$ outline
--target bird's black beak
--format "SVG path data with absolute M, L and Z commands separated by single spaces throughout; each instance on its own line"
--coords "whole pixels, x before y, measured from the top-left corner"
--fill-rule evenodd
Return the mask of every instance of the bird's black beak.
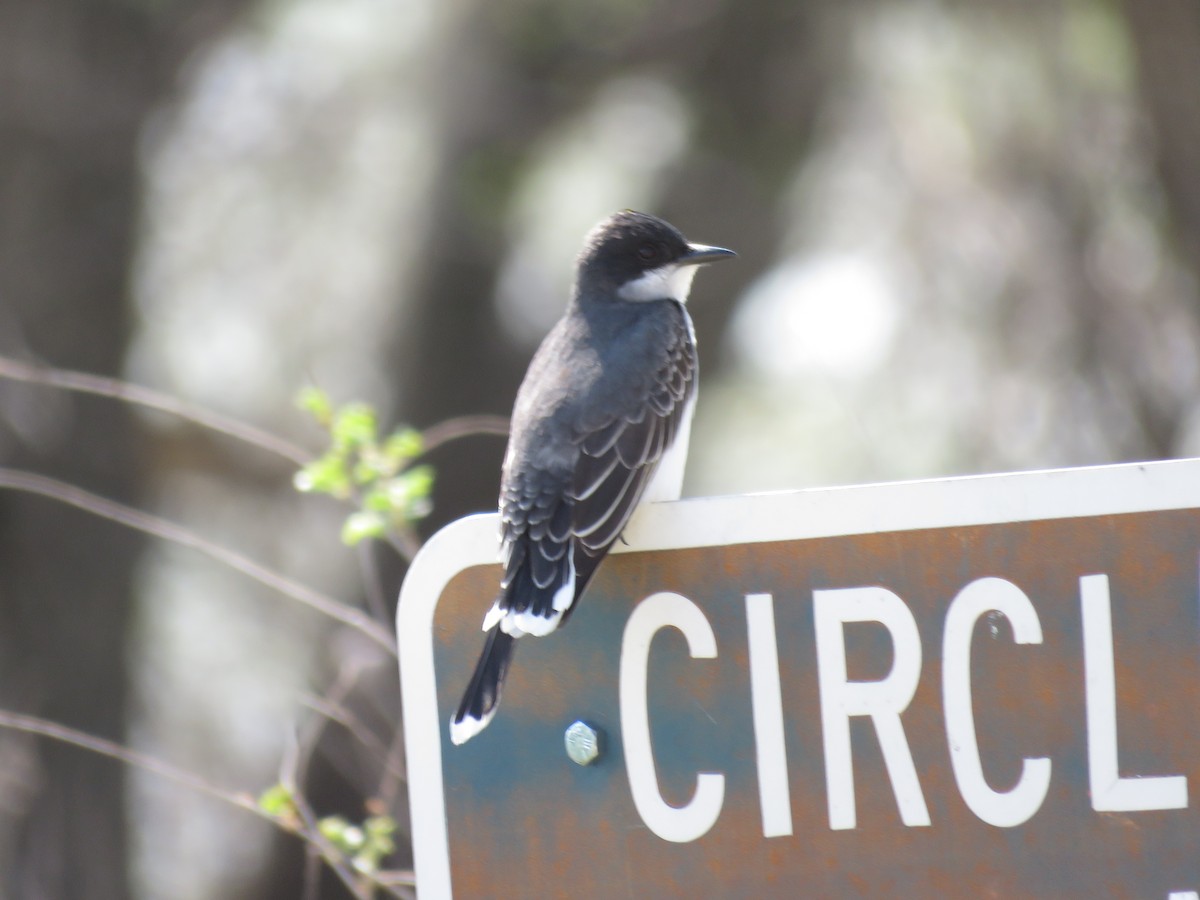
M 702 265 L 737 256 L 735 252 L 724 248 L 698 244 L 688 244 L 688 253 L 679 260 L 679 265 Z

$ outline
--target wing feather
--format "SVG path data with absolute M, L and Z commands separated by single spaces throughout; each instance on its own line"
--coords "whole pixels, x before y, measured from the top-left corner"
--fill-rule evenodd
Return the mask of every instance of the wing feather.
M 696 358 L 686 314 L 679 306 L 680 315 L 673 321 L 672 337 L 653 376 L 608 398 L 610 414 L 600 419 L 576 418 L 569 454 L 557 444 L 549 458 L 532 443 L 522 458 L 530 461 L 506 472 L 501 498 L 502 559 L 506 562 L 501 594 L 487 620 L 511 634 L 544 633 L 559 625 L 587 584 L 597 565 L 621 534 L 667 450 L 677 438 L 696 384 Z
M 573 484 L 574 510 L 574 531 L 590 556 L 602 557 L 624 528 L 664 454 L 672 445 L 679 432 L 685 410 L 695 390 L 696 378 L 696 358 L 686 320 L 681 318 L 676 339 L 661 367 L 633 410 L 622 419 L 609 421 L 578 438 L 580 453 Z

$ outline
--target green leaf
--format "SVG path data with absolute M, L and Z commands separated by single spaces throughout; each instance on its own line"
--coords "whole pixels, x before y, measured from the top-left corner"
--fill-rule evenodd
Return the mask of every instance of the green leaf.
M 395 821 L 389 816 L 373 816 L 366 819 L 362 827 L 364 837 L 360 851 L 353 858 L 352 863 L 355 869 L 368 874 L 378 871 L 382 861 L 395 850 L 394 834 L 397 828 Z
M 360 511 L 350 514 L 345 520 L 341 533 L 341 539 L 347 546 L 354 546 L 363 540 L 369 538 L 382 538 L 386 536 L 387 530 L 387 523 L 384 517 L 377 512 L 371 511 Z
M 324 456 L 307 464 L 296 473 L 293 480 L 296 489 L 302 492 L 313 493 L 324 493 L 343 499 L 349 496 L 351 484 L 347 471 L 344 457 L 331 451 Z
M 419 456 L 423 450 L 424 444 L 423 434 L 415 429 L 409 428 L 402 428 L 392 433 L 386 440 L 383 447 L 384 456 L 395 464 L 394 471 L 399 469 L 404 463 Z
M 374 445 L 360 448 L 360 456 L 353 470 L 353 478 L 355 483 L 361 485 L 369 485 L 381 478 L 388 477 L 394 474 L 395 470 L 377 451 Z
M 373 816 L 366 819 L 363 826 L 367 836 L 366 846 L 377 848 L 380 852 L 380 859 L 395 851 L 394 835 L 398 828 L 396 821 L 390 816 Z
M 422 497 L 428 496 L 432 489 L 434 482 L 434 468 L 428 464 L 414 467 L 406 471 L 402 477 L 406 483 L 409 496 Z
M 269 815 L 278 817 L 288 815 L 295 811 L 295 802 L 292 792 L 281 784 L 276 784 L 262 792 L 258 799 L 258 806 L 261 810 Z
M 434 469 L 429 465 L 413 467 L 392 480 L 389 490 L 392 496 L 394 506 L 407 521 L 413 521 L 424 517 L 431 511 L 432 505 L 430 498 L 434 482 Z
M 298 392 L 295 402 L 298 407 L 310 413 L 317 422 L 327 428 L 332 419 L 333 410 L 331 401 L 326 392 L 319 388 L 309 385 Z
M 372 489 L 364 495 L 362 503 L 363 510 L 389 514 L 394 512 L 394 502 L 388 487 L 392 482 L 388 481 Z
M 374 410 L 366 404 L 358 403 L 345 406 L 338 410 L 334 417 L 331 432 L 335 447 L 350 448 L 358 448 L 375 442 L 377 431 L 376 416 Z
M 294 484 L 300 492 L 328 494 L 342 500 L 358 499 L 361 508 L 347 517 L 343 524 L 341 538 L 345 544 L 354 545 L 367 538 L 386 538 L 389 530 L 405 528 L 430 512 L 434 470 L 429 465 L 408 467 L 424 450 L 424 438 L 420 432 L 410 427 L 399 427 L 383 439 L 379 438 L 377 413 L 366 403 L 352 403 L 335 409 L 324 392 L 315 387 L 300 391 L 297 401 L 329 429 L 331 445 L 324 455 L 302 467 L 293 478 Z
M 328 841 L 345 854 L 350 855 L 356 854 L 362 849 L 365 837 L 362 829 L 339 815 L 325 817 L 318 821 L 318 828 L 321 833 Z

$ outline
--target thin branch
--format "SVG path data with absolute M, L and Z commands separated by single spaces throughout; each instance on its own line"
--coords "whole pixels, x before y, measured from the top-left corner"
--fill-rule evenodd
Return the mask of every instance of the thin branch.
M 367 605 L 375 620 L 380 622 L 385 621 L 389 618 L 386 599 L 381 574 L 375 560 L 373 543 L 364 540 L 356 546 L 356 557 L 359 563 Z
M 392 655 L 396 655 L 396 643 L 390 632 L 362 612 L 269 569 L 246 556 L 218 545 L 179 525 L 130 507 L 120 504 L 49 477 L 0 467 L 0 487 L 20 490 L 52 498 L 156 537 L 194 549 L 318 611 L 359 631 L 383 647 Z
M 319 900 L 321 854 L 319 849 L 310 843 L 306 843 L 303 873 L 302 900 Z
M 171 414 L 273 453 L 299 465 L 304 465 L 314 457 L 310 451 L 257 427 L 169 394 L 117 379 L 85 373 L 31 364 L 0 355 L 0 377 L 116 399 Z M 509 420 L 503 416 L 480 414 L 452 418 L 429 427 L 423 431 L 424 452 L 428 452 L 450 441 L 477 434 L 487 434 L 505 437 L 509 431 Z
M 394 528 L 389 535 L 388 542 L 401 556 L 409 564 L 415 557 L 421 546 L 421 542 L 415 530 L 409 526 Z
M 314 454 L 265 430 L 171 395 L 117 379 L 26 363 L 0 355 L 0 377 L 120 400 L 174 415 L 282 457 L 302 467 L 313 459 Z M 423 455 L 450 441 L 477 434 L 508 435 L 509 423 L 506 417 L 484 414 L 452 418 L 431 426 L 422 433 Z M 386 540 L 408 563 L 414 558 L 421 542 L 413 528 L 402 528 L 390 534 Z
M 318 840 L 306 842 L 303 881 L 303 899 L 310 900 L 316 897 L 319 890 L 319 865 L 322 859 L 329 860 L 328 851 L 332 849 L 320 829 L 310 805 L 302 800 L 302 786 L 304 778 L 299 768 L 307 763 L 303 758 L 306 754 L 294 736 L 286 744 L 279 771 L 279 783 L 287 792 L 293 803 L 299 830 L 313 832 L 318 836 Z M 339 870 L 337 862 L 330 862 L 331 868 L 356 897 L 362 896 L 350 873 Z
M 275 818 L 260 808 L 254 798 L 245 793 L 230 791 L 216 786 L 192 773 L 110 741 L 37 717 L 0 710 L 0 727 L 46 737 L 82 748 L 135 767 L 151 772 L 196 791 L 238 807 L 274 824 L 278 824 Z
M 360 900 L 370 900 L 373 896 L 372 884 L 394 897 L 405 896 L 390 878 L 387 884 L 375 875 L 368 873 L 357 873 L 346 861 L 344 856 L 322 833 L 314 811 L 300 790 L 295 767 L 299 761 L 299 754 L 287 754 L 281 765 L 280 782 L 292 797 L 295 810 L 303 826 L 303 832 L 311 848 L 315 848 L 330 868 L 354 896 Z
M 379 756 L 383 765 L 389 768 L 392 776 L 403 781 L 404 773 L 399 767 L 392 769 L 393 761 L 390 755 L 390 747 L 377 737 L 362 720 L 359 716 L 337 702 L 313 695 L 309 695 L 302 700 L 303 704 L 326 719 L 340 725 L 367 748 Z
M 415 874 L 413 870 L 382 870 L 376 873 L 376 879 L 382 885 L 396 887 L 400 896 L 407 898 L 416 896 L 412 892 L 399 890 L 402 887 L 415 886 Z
M 28 364 L 0 355 L 0 377 L 111 398 L 172 414 L 280 456 L 298 465 L 304 465 L 312 459 L 312 453 L 267 431 L 165 393 L 116 379 L 78 372 Z
M 479 414 L 458 417 L 445 420 L 429 427 L 422 432 L 422 449 L 413 461 L 420 459 L 439 447 L 451 441 L 475 435 L 491 435 L 505 437 L 509 434 L 509 418 L 489 414 Z M 387 543 L 395 549 L 405 561 L 411 563 L 421 546 L 420 538 L 412 527 L 401 527 L 392 530 L 387 537 Z
M 275 572 L 238 553 L 215 544 L 181 526 L 51 478 L 32 473 L 0 468 L 0 486 L 49 497 L 150 535 L 192 548 L 361 632 L 395 655 L 397 650 L 391 633 L 363 613 Z M 300 822 L 285 822 L 261 809 L 253 797 L 220 788 L 191 773 L 114 743 L 45 720 L 0 710 L 0 726 L 59 740 L 144 769 L 219 800 L 223 800 L 305 840 L 308 860 L 305 883 L 306 895 L 317 887 L 310 864 L 322 859 L 356 897 L 371 897 L 372 891 L 321 832 L 312 809 L 293 783 L 292 792 Z M 29 364 L 0 355 L 0 377 L 110 398 L 165 412 L 275 454 L 295 464 L 304 465 L 313 457 L 309 451 L 262 429 L 164 393 L 116 379 Z M 452 418 L 431 427 L 423 433 L 424 454 L 449 441 L 475 434 L 508 435 L 508 420 L 498 416 L 481 415 Z M 385 781 L 395 786 L 405 778 L 395 757 L 399 740 L 389 749 L 364 730 L 362 723 L 334 703 L 318 700 L 310 704 L 327 717 L 337 721 L 385 757 Z M 409 897 L 415 880 L 411 871 L 398 870 L 365 877 L 392 896 Z M 420 545 L 414 530 L 407 529 L 391 537 L 390 543 L 410 562 Z
M 422 544 L 412 526 L 402 525 L 391 528 L 380 540 L 389 546 L 407 563 L 411 563 Z M 351 506 L 362 509 L 364 505 L 364 494 L 356 487 L 352 487 L 350 492 Z M 387 619 L 385 614 L 381 619 Z
M 394 806 L 400 786 L 407 778 L 405 766 L 403 731 L 402 727 L 397 727 L 394 731 L 385 762 L 377 791 L 379 797 L 386 807 L 390 808 Z
M 281 765 L 282 770 L 288 773 L 299 784 L 307 783 L 308 769 L 313 754 L 330 718 L 318 716 L 311 719 L 307 724 L 305 736 L 296 736 L 296 751 L 292 758 L 284 760 Z M 333 706 L 340 705 L 346 698 L 357 683 L 366 663 L 357 657 L 351 657 L 340 666 L 336 677 L 325 693 L 323 700 Z
M 482 434 L 506 437 L 509 432 L 509 421 L 506 417 L 487 414 L 461 416 L 446 420 L 429 427 L 422 432 L 423 455 L 450 441 L 473 435 Z
M 246 793 L 221 788 L 192 773 L 166 762 L 105 739 L 41 718 L 0 709 L 0 727 L 59 741 L 149 772 L 250 813 L 287 833 L 296 834 L 310 846 L 315 845 L 326 863 L 347 883 L 357 896 L 370 897 L 355 885 L 354 875 L 346 864 L 341 854 L 322 834 L 309 806 L 294 788 L 290 786 L 303 826 L 298 828 L 261 808 L 254 797 Z M 388 872 L 364 876 L 393 896 L 403 896 L 398 886 L 410 872 Z
M 353 870 L 344 860 L 343 856 L 321 832 L 315 813 L 304 797 L 297 791 L 293 791 L 293 802 L 306 833 L 312 835 L 310 846 L 315 847 L 331 870 L 336 874 L 346 888 L 359 900 L 371 900 L 374 891 L 362 883 Z

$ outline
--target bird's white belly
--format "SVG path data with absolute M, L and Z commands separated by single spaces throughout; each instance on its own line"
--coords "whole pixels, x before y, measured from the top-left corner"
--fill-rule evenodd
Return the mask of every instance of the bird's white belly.
M 686 464 L 691 427 L 698 391 L 687 400 L 673 444 L 664 452 L 656 471 L 648 485 L 643 496 L 643 502 L 660 502 L 680 499 Z

